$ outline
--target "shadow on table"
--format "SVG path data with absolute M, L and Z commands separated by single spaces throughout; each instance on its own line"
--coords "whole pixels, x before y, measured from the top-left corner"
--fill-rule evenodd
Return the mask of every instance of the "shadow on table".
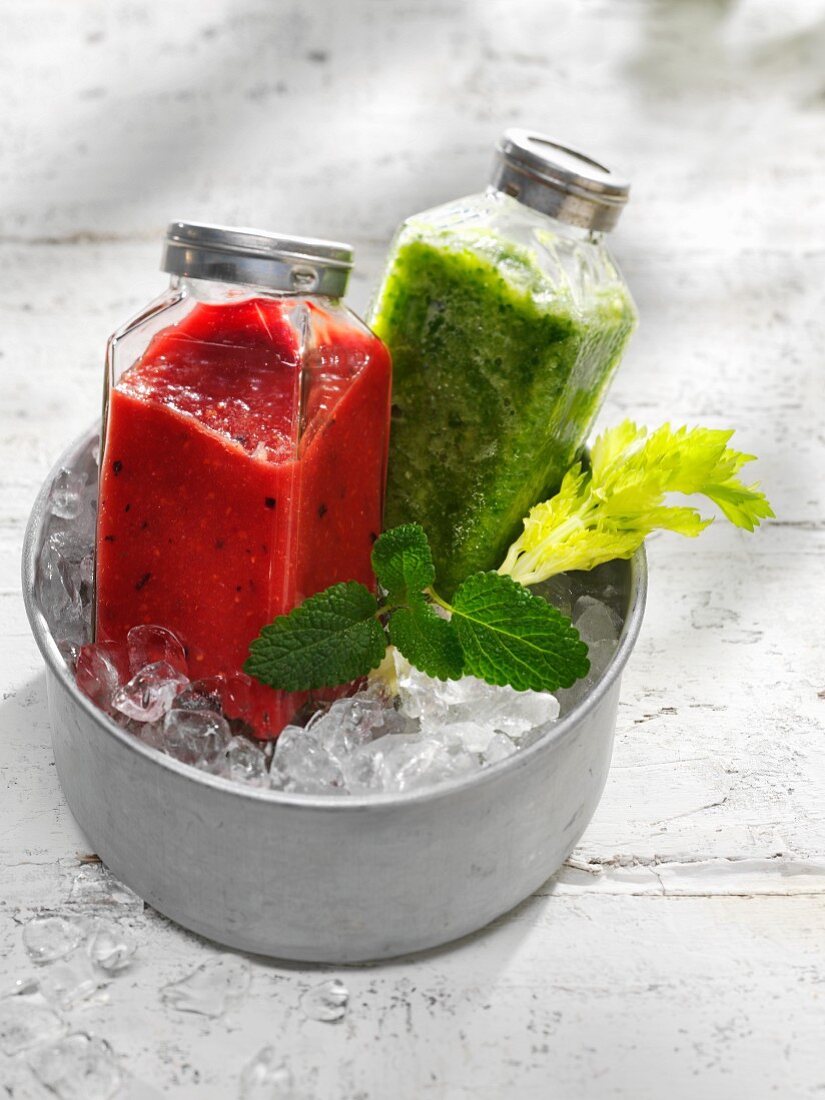
M 364 970 L 404 969 L 421 964 L 428 964 L 449 955 L 457 955 L 475 952 L 475 957 L 480 958 L 479 948 L 484 948 L 485 980 L 489 980 L 490 961 L 495 960 L 495 970 L 505 970 L 510 958 L 517 953 L 523 941 L 552 902 L 552 877 L 541 889 L 542 893 L 532 895 L 481 929 L 437 947 L 371 962 L 337 964 L 329 963 L 309 963 L 258 956 L 246 956 L 258 964 L 280 970 L 326 972 Z

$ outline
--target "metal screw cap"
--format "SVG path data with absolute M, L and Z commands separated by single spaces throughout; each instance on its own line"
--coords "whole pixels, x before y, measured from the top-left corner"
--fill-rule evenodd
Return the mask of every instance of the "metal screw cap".
M 493 187 L 532 208 L 575 226 L 596 231 L 608 231 L 614 227 L 629 196 L 630 183 L 588 156 L 543 134 L 522 129 L 507 129 L 498 143 L 496 160 L 491 181 Z
M 338 297 L 344 295 L 353 261 L 353 250 L 349 244 L 311 238 L 287 236 L 249 228 L 238 228 L 192 222 L 174 221 L 167 228 L 161 265 L 161 269 L 172 275 L 223 282 L 248 284 L 286 293 L 310 294 Z

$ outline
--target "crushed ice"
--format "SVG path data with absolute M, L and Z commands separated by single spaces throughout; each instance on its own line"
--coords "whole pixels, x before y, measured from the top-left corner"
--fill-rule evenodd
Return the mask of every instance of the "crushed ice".
M 622 625 L 622 596 L 612 564 L 589 573 L 557 575 L 534 590 L 571 618 L 589 647 L 591 666 L 588 676 L 555 695 L 497 687 L 471 677 L 445 683 L 423 675 L 395 653 L 391 667 L 352 696 L 321 706 L 300 724 L 288 725 L 272 747 L 255 741 L 241 721 L 225 718 L 220 696 L 231 689 L 230 676 L 189 682 L 184 644 L 166 627 L 149 623 L 133 627 L 123 647 L 90 644 L 93 589 L 93 552 L 97 486 L 92 448 L 74 470 L 62 469 L 52 487 L 49 520 L 39 561 L 37 586 L 40 603 L 54 637 L 81 690 L 146 744 L 188 765 L 240 783 L 304 794 L 366 795 L 410 791 L 461 778 L 498 763 L 533 743 L 586 694 L 604 673 L 615 652 Z
M 124 969 L 130 965 L 137 946 L 134 941 L 113 922 L 97 921 L 93 927 L 88 949 L 89 957 L 93 964 L 108 974 L 114 973 Z
M 187 677 L 164 659 L 149 664 L 140 669 L 128 682 L 115 691 L 111 701 L 114 708 L 126 717 L 142 723 L 150 723 L 162 718 L 171 710 L 175 698 L 188 684 Z
M 108 1000 L 107 988 L 132 961 L 138 945 L 121 926 L 121 917 L 128 920 L 143 909 L 143 903 L 100 864 L 83 866 L 72 878 L 64 912 L 34 915 L 22 927 L 21 938 L 33 971 L 17 978 L 0 992 L 0 1051 L 10 1059 L 8 1066 L 13 1077 L 8 1086 L 10 1096 L 26 1066 L 47 1091 L 61 1100 L 106 1100 L 122 1093 L 121 1086 L 126 1084 L 129 1095 L 158 1096 L 154 1091 L 135 1092 L 140 1082 L 126 1081 L 115 1056 L 106 1041 L 76 1029 L 71 1022 L 74 1014 Z M 29 1095 L 28 1087 L 20 1095 Z
M 114 877 L 102 863 L 91 863 L 81 867 L 74 873 L 71 881 L 67 903 L 67 907 L 86 913 L 91 912 L 113 916 L 142 913 L 144 908 L 144 902 L 138 895 Z
M 34 1047 L 56 1041 L 65 1033 L 66 1027 L 60 1017 L 48 1004 L 40 994 L 24 994 L 0 1000 L 0 1051 L 10 1057 Z
M 47 1089 L 61 1100 L 110 1100 L 118 1091 L 123 1081 L 123 1077 L 110 1046 L 103 1040 L 84 1033 L 74 1033 L 52 1045 L 36 1051 L 30 1056 L 29 1064 L 36 1077 Z
M 87 1004 L 104 1002 L 109 996 L 102 990 L 108 981 L 107 975 L 95 967 L 85 944 L 49 966 L 40 979 L 40 989 L 48 1001 L 65 1011 Z
M 48 963 L 67 955 L 75 949 L 86 937 L 86 929 L 82 922 L 73 918 L 64 918 L 57 916 L 34 917 L 23 929 L 22 935 L 24 946 L 30 958 L 36 963 Z
M 251 980 L 251 973 L 247 964 L 229 954 L 222 954 L 205 962 L 184 978 L 164 986 L 161 995 L 164 1002 L 177 1010 L 217 1018 L 225 1012 L 231 1003 L 240 999 L 248 990 Z

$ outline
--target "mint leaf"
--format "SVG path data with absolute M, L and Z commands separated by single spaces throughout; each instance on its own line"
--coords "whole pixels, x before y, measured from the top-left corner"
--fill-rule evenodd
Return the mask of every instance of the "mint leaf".
M 262 629 L 260 635 L 251 643 L 249 656 L 243 668 L 247 673 L 271 687 L 288 691 L 308 690 L 348 683 L 378 666 L 386 651 L 386 635 L 376 616 L 378 606 L 374 595 L 362 584 L 351 581 L 337 584 L 307 599 L 287 615 L 280 616 Z
M 389 639 L 410 663 L 431 677 L 442 680 L 458 679 L 464 671 L 464 657 L 456 632 L 450 621 L 440 617 L 423 599 L 414 600 L 409 608 L 401 608 L 394 612 L 389 624 Z
M 374 545 L 372 553 L 372 566 L 379 583 L 394 603 L 404 603 L 432 584 L 436 576 L 430 547 L 424 529 L 419 524 L 411 523 L 395 527 L 381 535 Z
M 586 646 L 571 623 L 557 610 L 510 578 L 493 573 L 479 573 L 470 576 L 459 587 L 454 597 L 452 623 L 458 636 L 464 655 L 464 671 L 497 685 L 510 685 L 517 690 L 554 691 L 561 687 L 567 687 L 590 670 Z

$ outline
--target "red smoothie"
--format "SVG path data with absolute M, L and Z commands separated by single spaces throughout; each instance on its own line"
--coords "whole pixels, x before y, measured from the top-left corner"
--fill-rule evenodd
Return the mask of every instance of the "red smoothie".
M 110 393 L 101 471 L 96 570 L 96 641 L 118 643 L 135 624 L 156 623 L 172 629 L 186 645 L 190 678 L 232 677 L 225 699 L 227 714 L 247 717 L 260 737 L 275 737 L 305 697 L 277 692 L 239 676 L 250 645 L 262 626 L 323 587 L 352 578 L 373 586 L 369 552 L 381 528 L 389 424 L 390 360 L 382 343 L 347 313 L 299 298 L 254 298 L 228 304 L 196 304 L 183 319 L 157 333 L 140 359 L 123 373 Z

